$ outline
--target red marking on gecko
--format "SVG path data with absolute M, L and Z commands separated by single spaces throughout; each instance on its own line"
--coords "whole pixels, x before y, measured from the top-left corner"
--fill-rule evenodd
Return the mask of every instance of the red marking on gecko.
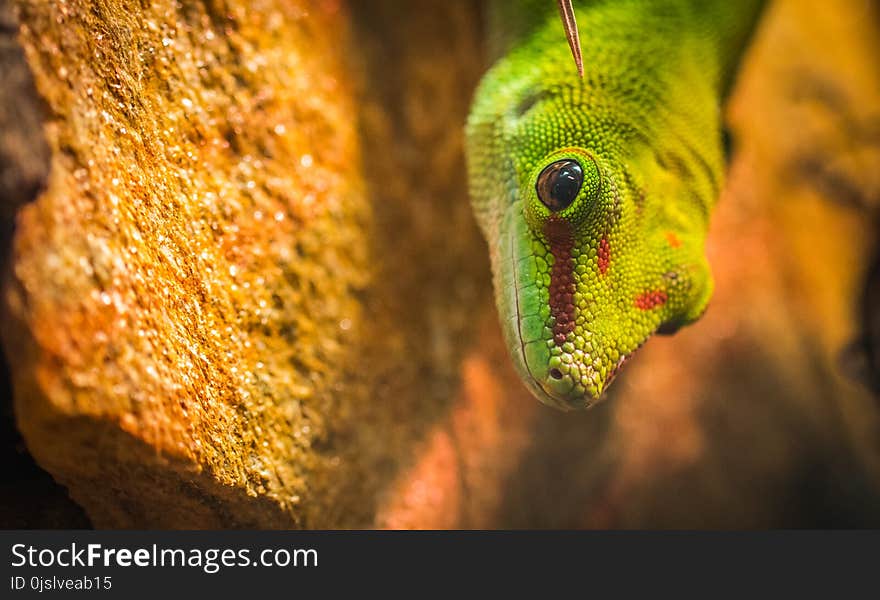
M 554 342 L 558 345 L 565 343 L 567 336 L 575 329 L 575 318 L 574 297 L 576 285 L 575 276 L 575 261 L 572 255 L 574 243 L 574 237 L 571 225 L 566 221 L 555 216 L 550 216 L 544 227 L 544 233 L 549 243 L 554 260 L 550 275 L 549 300 L 551 315 L 555 320 L 553 328 Z
M 600 239 L 598 250 L 597 249 L 598 265 L 599 271 L 601 275 L 605 275 L 610 265 L 610 245 L 605 235 Z
M 636 307 L 642 310 L 649 310 L 665 304 L 668 300 L 668 296 L 666 292 L 662 290 L 645 291 L 636 297 L 634 303 Z
M 675 233 L 670 231 L 665 234 L 667 240 L 671 248 L 676 248 L 680 247 L 682 243 Z

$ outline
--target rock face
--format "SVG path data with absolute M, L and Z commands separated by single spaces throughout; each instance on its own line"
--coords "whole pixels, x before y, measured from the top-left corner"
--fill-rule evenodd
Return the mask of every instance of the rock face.
M 755 41 L 730 112 L 738 150 L 713 226 L 710 251 L 718 289 L 704 320 L 675 336 L 650 341 L 597 410 L 565 415 L 538 405 L 517 380 L 505 353 L 492 304 L 487 255 L 467 204 L 461 130 L 474 86 L 485 67 L 480 14 L 476 3 L 384 0 L 346 5 L 333 1 L 15 2 L 18 36 L 40 97 L 17 123 L 41 122 L 50 163 L 44 191 L 30 204 L 3 196 L 4 214 L 18 213 L 12 258 L 4 288 L 3 345 L 11 366 L 17 423 L 31 452 L 100 527 L 408 527 L 771 526 L 880 524 L 880 417 L 869 391 L 841 377 L 840 351 L 861 335 L 858 303 L 876 235 L 877 210 L 878 32 L 875 6 L 848 0 L 844 11 L 820 1 L 774 3 Z M 2 168 L 24 146 L 15 141 L 1 147 Z M 17 167 L 37 192 L 45 175 Z M 822 38 L 823 55 L 798 51 Z
M 97 526 L 262 527 L 315 524 L 317 479 L 330 479 L 337 461 L 312 450 L 327 433 L 328 415 L 345 407 L 333 397 L 363 317 L 357 297 L 369 281 L 367 204 L 360 178 L 352 94 L 342 59 L 344 19 L 334 2 L 307 8 L 289 2 L 235 3 L 149 3 L 19 3 L 20 35 L 39 90 L 49 107 L 45 130 L 53 154 L 47 192 L 19 213 L 13 277 L 6 293 L 11 321 L 3 333 L 13 372 L 18 420 L 32 453 L 87 510 Z

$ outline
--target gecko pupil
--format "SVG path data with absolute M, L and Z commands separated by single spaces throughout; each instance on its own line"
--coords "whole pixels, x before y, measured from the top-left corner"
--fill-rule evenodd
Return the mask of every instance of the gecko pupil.
M 577 161 L 569 159 L 564 159 L 552 163 L 543 169 L 537 179 L 536 190 L 539 198 L 550 210 L 555 212 L 565 209 L 575 200 L 581 188 L 583 181 L 583 169 Z

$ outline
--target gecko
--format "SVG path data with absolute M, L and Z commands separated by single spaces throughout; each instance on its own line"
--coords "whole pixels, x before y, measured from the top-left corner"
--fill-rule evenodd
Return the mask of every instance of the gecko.
M 508 352 L 524 384 L 543 403 L 564 410 L 588 408 L 600 400 L 625 363 L 653 334 L 669 334 L 700 319 L 711 297 L 714 283 L 704 249 L 711 213 L 723 186 L 725 163 L 721 106 L 731 87 L 742 53 L 762 9 L 761 0 L 598 0 L 577 2 L 568 17 L 581 44 L 566 44 L 554 3 L 544 0 L 497 1 L 490 9 L 490 28 L 499 58 L 479 82 L 464 130 L 469 191 L 474 214 L 488 245 L 497 310 Z

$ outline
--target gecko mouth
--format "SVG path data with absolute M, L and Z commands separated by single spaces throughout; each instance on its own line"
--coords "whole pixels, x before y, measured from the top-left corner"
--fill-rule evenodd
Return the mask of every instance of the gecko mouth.
M 533 394 L 544 404 L 565 411 L 572 410 L 575 406 L 556 397 L 545 389 L 538 378 L 533 374 L 527 358 L 526 343 L 523 337 L 522 326 L 523 317 L 519 301 L 520 277 L 517 266 L 518 255 L 515 250 L 516 246 L 517 229 L 512 223 L 507 226 L 508 236 L 508 255 L 510 262 L 510 271 L 512 280 L 506 294 L 502 296 L 508 303 L 507 309 L 513 311 L 514 333 L 515 340 L 507 340 L 514 362 L 520 371 L 524 382 Z M 506 218 L 511 219 L 511 214 L 515 223 L 516 207 L 515 203 L 509 210 Z M 500 311 L 502 318 L 508 313 L 502 305 Z M 510 328 L 504 328 L 505 333 L 509 333 Z
M 529 298 L 524 290 L 530 287 L 526 282 L 528 277 L 521 269 L 520 264 L 532 257 L 527 242 L 526 224 L 516 221 L 516 204 L 510 210 L 507 232 L 507 255 L 502 258 L 508 265 L 509 277 L 502 277 L 501 314 L 509 321 L 505 331 L 511 356 L 525 384 L 543 404 L 565 411 L 589 408 L 600 402 L 607 390 L 626 364 L 651 335 L 646 336 L 634 350 L 620 357 L 603 378 L 593 368 L 590 355 L 571 360 L 568 369 L 560 369 L 551 363 L 550 345 L 546 339 L 535 335 L 536 329 L 544 329 L 545 321 L 536 322 L 537 316 L 533 314 L 535 303 L 534 297 Z M 569 368 L 582 373 L 589 373 L 595 389 L 584 389 L 568 372 Z
M 558 369 L 548 369 L 548 379 L 542 380 L 534 376 L 526 363 L 526 367 L 535 387 L 540 389 L 539 399 L 544 403 L 564 411 L 569 411 L 579 409 L 589 409 L 602 401 L 607 391 L 626 365 L 650 337 L 649 334 L 635 349 L 619 358 L 602 382 L 599 393 L 594 395 L 588 391 L 581 394 L 567 394 L 555 392 L 551 387 L 553 382 L 562 380 L 567 376 Z M 524 352 L 521 357 L 525 364 L 526 358 Z
M 653 332 L 640 342 L 636 348 L 627 354 L 620 357 L 617 362 L 608 375 L 605 382 L 605 389 L 606 391 L 622 370 L 625 364 L 629 362 L 632 357 L 636 354 L 653 334 Z
M 517 251 L 517 236 L 524 234 L 512 222 L 508 227 L 508 253 L 511 281 L 504 297 L 508 306 L 506 312 L 502 306 L 501 314 L 513 314 L 513 327 L 504 329 L 510 335 L 510 329 L 514 330 L 512 334 L 513 340 L 507 340 L 513 359 L 521 373 L 524 382 L 538 399 L 545 404 L 563 411 L 568 411 L 580 408 L 586 408 L 598 402 L 599 398 L 594 398 L 588 392 L 579 397 L 556 393 L 548 384 L 548 379 L 562 381 L 565 376 L 558 368 L 548 368 L 547 360 L 540 361 L 540 366 L 530 364 L 526 347 L 528 343 L 541 345 L 546 352 L 546 342 L 534 340 L 527 342 L 523 334 L 523 323 L 524 317 L 519 299 L 521 279 L 517 263 L 521 257 Z M 514 204 L 508 214 L 508 218 L 513 217 L 515 222 L 516 209 Z M 545 377 L 538 376 L 535 371 L 544 371 Z
M 539 379 L 533 374 L 526 357 L 525 344 L 523 340 L 521 323 L 522 319 L 518 299 L 514 304 L 515 310 L 516 332 L 518 344 L 518 355 L 517 357 L 526 373 L 529 380 L 526 382 L 532 391 L 543 403 L 563 411 L 568 411 L 577 407 L 573 404 L 557 397 L 544 387 Z M 515 286 L 518 280 L 515 259 L 512 253 L 512 264 Z M 552 369 L 550 372 L 551 377 L 562 379 L 563 375 L 558 369 Z
M 505 214 L 506 226 L 499 250 L 499 279 L 496 283 L 497 298 L 509 354 L 523 382 L 537 399 L 549 406 L 565 411 L 590 408 L 601 401 L 607 389 L 626 364 L 650 336 L 646 336 L 636 348 L 622 356 L 602 375 L 594 364 L 595 352 L 585 355 L 577 352 L 560 362 L 556 357 L 561 356 L 554 349 L 555 340 L 548 340 L 543 332 L 547 331 L 546 314 L 539 310 L 547 300 L 536 289 L 534 279 L 534 240 L 526 222 L 521 217 L 521 203 L 514 202 Z

